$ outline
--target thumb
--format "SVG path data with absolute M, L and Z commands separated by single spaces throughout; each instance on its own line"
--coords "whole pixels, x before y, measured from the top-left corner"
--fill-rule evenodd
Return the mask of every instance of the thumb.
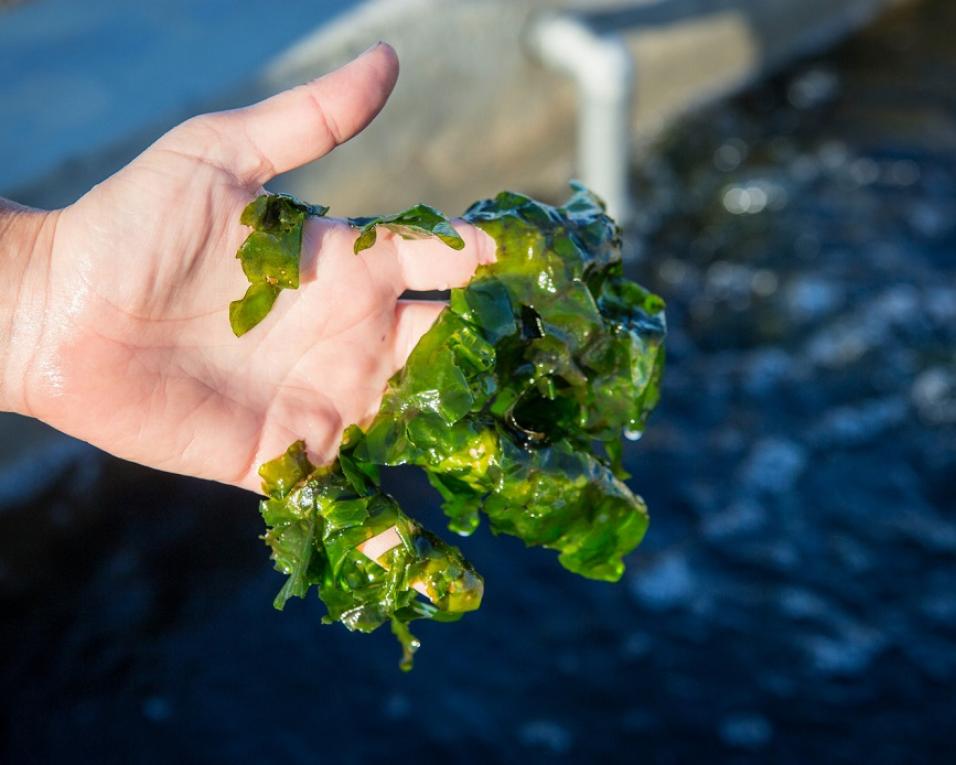
M 204 140 L 201 147 L 206 158 L 237 177 L 243 185 L 258 187 L 280 174 L 320 158 L 364 129 L 384 106 L 397 80 L 399 67 L 397 55 L 390 45 L 381 41 L 354 60 L 324 76 L 244 108 L 200 116 L 182 125 L 200 128 L 199 134 L 211 132 L 217 138 L 214 149 Z

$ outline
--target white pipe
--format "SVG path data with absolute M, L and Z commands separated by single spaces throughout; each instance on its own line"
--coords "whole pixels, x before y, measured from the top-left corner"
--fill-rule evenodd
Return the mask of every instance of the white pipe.
M 531 28 L 529 41 L 533 49 L 545 64 L 573 77 L 578 90 L 579 104 L 576 171 L 583 182 L 606 201 L 609 214 L 619 222 L 624 222 L 630 214 L 630 199 L 628 191 L 631 103 L 634 77 L 632 57 L 623 39 L 617 34 L 599 34 L 582 19 L 571 15 L 551 15 L 540 19 Z

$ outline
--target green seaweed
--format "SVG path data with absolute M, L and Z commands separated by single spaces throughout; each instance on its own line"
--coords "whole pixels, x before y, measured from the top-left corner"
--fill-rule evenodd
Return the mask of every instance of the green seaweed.
M 645 504 L 623 483 L 622 437 L 639 435 L 659 395 L 665 329 L 663 300 L 624 278 L 620 255 L 620 232 L 595 195 L 573 183 L 573 195 L 562 207 L 552 207 L 509 191 L 473 205 L 462 217 L 497 240 L 497 261 L 480 267 L 467 286 L 451 291 L 450 303 L 389 382 L 377 415 L 364 429 L 353 424 L 346 432 L 335 463 L 317 468 L 308 463 L 301 441 L 260 470 L 268 498 L 260 504 L 276 568 L 290 576 L 275 602 L 280 609 L 291 596 L 303 597 L 313 584 L 328 610 L 326 621 L 340 621 L 351 630 L 369 631 L 388 621 L 404 647 L 402 667 L 408 668 L 417 643 L 406 626 L 415 618 L 450 620 L 481 605 L 482 579 L 455 549 L 420 527 L 379 486 L 379 466 L 417 465 L 441 495 L 451 531 L 467 536 L 486 517 L 493 532 L 515 535 L 527 544 L 554 549 L 563 567 L 594 580 L 617 581 L 624 571 L 623 559 L 641 540 L 649 523 Z M 359 551 L 358 545 L 391 528 L 400 543 L 374 562 Z M 356 251 L 374 242 L 374 226 L 421 218 L 421 206 L 408 214 L 364 221 Z M 431 232 L 441 235 L 432 217 Z
M 236 253 L 250 285 L 242 299 L 230 303 L 229 312 L 230 323 L 235 335 L 240 336 L 252 329 L 270 312 L 281 289 L 297 289 L 299 285 L 299 266 L 304 222 L 307 216 L 324 216 L 328 210 L 326 206 L 305 204 L 291 196 L 282 194 L 260 196 L 246 206 L 241 214 L 240 223 L 254 228 Z
M 420 239 L 435 236 L 452 248 L 458 250 L 463 249 L 464 242 L 443 213 L 425 204 L 419 204 L 404 211 L 392 215 L 348 218 L 350 226 L 359 229 L 359 235 L 354 244 L 354 250 L 356 254 L 373 246 L 377 238 L 377 227 L 382 226 L 406 239 Z

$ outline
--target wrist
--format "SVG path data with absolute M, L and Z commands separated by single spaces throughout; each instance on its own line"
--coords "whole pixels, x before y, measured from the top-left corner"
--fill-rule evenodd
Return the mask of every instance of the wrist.
M 0 199 L 0 410 L 31 414 L 28 402 L 28 388 L 32 362 L 38 352 L 46 321 L 47 280 L 58 212 L 49 212 L 28 208 Z

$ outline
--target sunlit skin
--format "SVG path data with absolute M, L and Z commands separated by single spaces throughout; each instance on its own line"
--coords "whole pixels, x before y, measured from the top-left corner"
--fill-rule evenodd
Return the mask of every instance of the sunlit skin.
M 406 241 L 381 231 L 376 246 L 356 257 L 351 249 L 356 234 L 343 220 L 310 219 L 304 231 L 300 289 L 283 291 L 269 316 L 238 340 L 229 328 L 228 303 L 242 296 L 248 284 L 234 253 L 249 231 L 238 223 L 240 212 L 274 176 L 319 158 L 363 129 L 383 106 L 398 76 L 398 60 L 392 48 L 380 43 L 351 63 L 322 78 L 246 108 L 196 117 L 171 130 L 130 164 L 65 209 L 48 213 L 0 211 L 0 269 L 4 278 L 0 403 L 4 408 L 33 416 L 121 457 L 161 469 L 259 490 L 258 465 L 282 452 L 294 440 L 305 437 L 313 462 L 331 461 L 345 425 L 367 422 L 377 409 L 386 383 L 442 309 L 440 304 L 400 300 L 404 290 L 440 289 L 465 283 L 479 263 L 494 260 L 494 242 L 483 233 L 463 223 L 455 223 L 467 246 L 458 252 L 437 241 Z

